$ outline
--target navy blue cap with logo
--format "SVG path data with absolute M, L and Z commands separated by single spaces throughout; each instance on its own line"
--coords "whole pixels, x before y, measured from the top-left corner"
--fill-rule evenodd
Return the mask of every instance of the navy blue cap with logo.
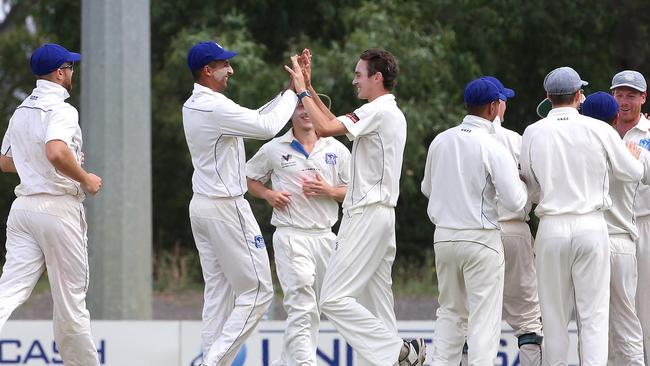
M 57 44 L 44 44 L 35 50 L 32 55 L 30 61 L 30 65 L 33 73 L 38 76 L 46 75 L 57 69 L 66 62 L 77 62 L 81 60 L 81 55 L 78 53 L 70 52 L 63 47 Z
M 515 96 L 515 92 L 513 89 L 507 88 L 504 85 L 500 80 L 495 77 L 491 76 L 483 76 L 482 78 L 487 80 L 491 82 L 496 85 L 502 95 L 501 101 L 502 100 L 507 101 L 508 99 L 513 97 Z
M 487 104 L 503 98 L 504 96 L 499 91 L 498 87 L 490 81 L 484 78 L 480 78 L 472 81 L 467 84 L 464 91 L 464 100 L 467 105 L 478 106 Z
M 611 94 L 603 92 L 598 92 L 591 94 L 587 97 L 582 105 L 581 112 L 584 115 L 590 117 L 609 123 L 611 123 L 617 115 L 619 110 L 619 106 L 615 98 Z
M 188 52 L 187 61 L 188 66 L 191 71 L 197 70 L 213 61 L 226 60 L 231 58 L 237 55 L 237 52 L 227 50 L 222 47 L 219 43 L 211 41 L 206 42 L 201 42 L 194 45 Z

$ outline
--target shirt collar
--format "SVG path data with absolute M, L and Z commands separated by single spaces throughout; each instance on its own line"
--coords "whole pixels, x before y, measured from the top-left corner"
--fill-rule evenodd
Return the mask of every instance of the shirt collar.
M 38 79 L 36 83 L 36 89 L 33 90 L 40 94 L 48 94 L 53 95 L 60 98 L 62 101 L 70 97 L 70 95 L 66 89 L 62 85 L 43 79 Z
M 216 92 L 209 88 L 197 83 L 194 83 L 193 95 L 194 94 L 198 94 L 203 93 L 215 96 L 219 95 L 221 93 Z
M 547 117 L 549 117 L 562 114 L 573 114 L 578 115 L 579 113 L 577 109 L 573 107 L 557 107 L 559 108 L 554 108 L 550 110 Z
M 647 133 L 650 129 L 650 121 L 647 119 L 645 117 L 642 113 L 638 122 L 638 123 L 633 127 L 640 130 L 645 133 Z
M 492 123 L 492 124 L 495 128 L 497 127 L 501 127 L 502 123 L 502 122 L 499 116 L 497 116 Z
M 286 133 L 278 138 L 280 142 L 286 143 L 290 144 L 295 138 L 293 132 L 293 128 L 290 128 Z
M 468 114 L 463 118 L 462 124 L 463 124 L 483 130 L 488 133 L 493 134 L 495 131 L 493 123 L 490 121 L 478 116 Z
M 376 98 L 376 99 L 369 103 L 386 103 L 388 102 L 395 101 L 395 96 L 392 94 L 388 93 Z

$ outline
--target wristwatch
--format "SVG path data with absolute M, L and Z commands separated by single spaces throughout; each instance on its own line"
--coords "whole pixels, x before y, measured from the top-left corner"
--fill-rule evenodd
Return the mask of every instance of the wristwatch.
M 302 99 L 305 97 L 311 97 L 311 93 L 307 90 L 305 90 L 298 94 L 297 95 L 299 102 L 302 102 Z

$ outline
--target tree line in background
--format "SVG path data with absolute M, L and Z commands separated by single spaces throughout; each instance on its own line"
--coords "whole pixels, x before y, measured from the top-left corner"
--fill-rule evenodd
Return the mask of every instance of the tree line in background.
M 396 210 L 398 260 L 423 258 L 422 252 L 432 250 L 432 226 L 426 214 L 426 200 L 419 191 L 428 145 L 437 133 L 459 123 L 463 115 L 462 90 L 468 81 L 481 75 L 494 75 L 518 93 L 509 103 L 504 125 L 521 133 L 527 125 L 537 120 L 534 107 L 544 98 L 542 79 L 552 68 L 568 65 L 574 67 L 589 84 L 585 92 L 608 90 L 613 73 L 627 68 L 636 69 L 649 77 L 650 31 L 645 14 L 650 13 L 650 2 L 638 0 L 624 2 L 559 0 L 552 2 L 532 2 L 520 0 L 385 0 L 275 1 L 243 0 L 199 1 L 181 0 L 151 0 L 153 193 L 154 249 L 157 255 L 172 250 L 194 250 L 187 209 L 191 194 L 191 163 L 182 128 L 181 105 L 191 93 L 193 82 L 185 61 L 188 48 L 199 40 L 215 40 L 240 54 L 232 62 L 235 72 L 225 93 L 240 104 L 252 108 L 260 106 L 287 85 L 288 77 L 282 67 L 291 55 L 308 46 L 313 52 L 313 83 L 319 91 L 328 94 L 333 101 L 332 110 L 336 115 L 347 113 L 361 105 L 351 85 L 354 67 L 360 53 L 369 47 L 384 47 L 396 55 L 401 70 L 395 94 L 408 122 L 408 136 L 401 182 L 401 196 Z M 27 62 L 34 48 L 45 42 L 57 42 L 72 50 L 81 50 L 81 0 L 5 0 L 4 19 L 0 25 L 0 131 L 4 131 L 14 109 L 35 85 Z M 18 182 L 17 176 L 2 174 L 0 178 L 0 217 L 5 218 L 14 199 L 13 188 Z M 274 229 L 269 225 L 271 210 L 263 201 L 251 199 L 251 204 L 268 243 Z M 94 76 L 84 74 L 82 67 L 75 67 L 76 77 L 71 103 L 79 107 L 79 85 Z M 246 146 L 249 157 L 261 146 L 262 142 L 248 141 Z M 80 121 L 82 128 L 93 121 Z

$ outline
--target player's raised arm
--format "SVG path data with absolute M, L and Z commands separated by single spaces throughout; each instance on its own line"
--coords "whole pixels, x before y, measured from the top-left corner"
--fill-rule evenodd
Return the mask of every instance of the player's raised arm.
M 323 137 L 344 135 L 347 131 L 344 125 L 337 118 L 331 118 L 331 112 L 330 115 L 323 112 L 316 102 L 312 98 L 311 92 L 307 90 L 302 70 L 298 62 L 298 56 L 291 56 L 292 67 L 285 66 L 285 68 L 293 78 L 294 87 L 299 99 L 305 107 L 314 125 L 317 135 Z

